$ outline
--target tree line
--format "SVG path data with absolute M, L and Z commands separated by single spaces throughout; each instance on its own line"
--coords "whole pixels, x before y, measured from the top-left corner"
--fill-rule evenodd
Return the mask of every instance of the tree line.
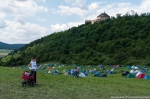
M 86 64 L 90 65 L 105 64 L 125 64 L 129 65 L 136 64 L 150 65 L 149 59 L 150 57 L 150 30 L 149 32 L 150 26 L 150 14 L 148 13 L 143 13 L 140 15 L 137 14 L 133 15 L 127 15 L 119 16 L 118 14 L 117 18 L 113 17 L 109 19 L 104 21 L 100 21 L 93 24 L 83 24 L 77 27 L 73 27 L 67 30 L 59 32 L 54 33 L 36 40 L 30 43 L 25 45 L 19 49 L 12 52 L 7 56 L 3 58 L 0 59 L 0 65 L 7 66 L 13 66 L 27 64 L 30 60 L 31 57 L 35 56 L 40 63 L 47 62 L 59 62 L 65 64 Z

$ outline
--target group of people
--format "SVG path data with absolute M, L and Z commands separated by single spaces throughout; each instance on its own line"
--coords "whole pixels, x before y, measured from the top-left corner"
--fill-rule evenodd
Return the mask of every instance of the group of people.
M 63 71 L 66 76 L 67 75 L 71 75 L 75 77 L 79 77 L 79 71 L 77 67 L 73 68 L 75 69 L 71 69 L 67 72 L 65 68 Z
M 36 58 L 34 56 L 31 60 L 31 61 L 28 65 L 28 66 L 30 70 L 30 75 L 33 75 L 34 77 L 35 84 L 37 84 L 36 75 L 36 70 L 42 66 L 40 66 L 38 67 L 36 62 Z M 79 71 L 77 67 L 75 67 L 74 70 L 74 77 L 79 77 Z

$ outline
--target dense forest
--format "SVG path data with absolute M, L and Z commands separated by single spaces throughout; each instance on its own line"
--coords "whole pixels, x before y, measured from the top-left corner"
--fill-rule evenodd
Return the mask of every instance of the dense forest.
M 12 52 L 7 56 L 1 59 L 0 63 L 2 63 L 0 65 L 7 66 L 12 66 L 21 65 L 29 63 L 31 57 L 35 56 L 36 57 L 38 62 L 40 63 L 47 62 L 57 62 L 65 64 L 80 64 L 84 65 L 86 64 L 90 65 L 105 64 L 113 64 L 136 65 L 141 64 L 150 66 L 149 58 L 150 60 L 150 30 L 149 32 L 150 26 L 150 13 L 143 13 L 140 15 L 137 14 L 133 15 L 125 15 L 121 16 L 119 15 L 115 18 L 116 17 L 111 17 L 110 19 L 92 24 L 84 24 L 77 27 L 73 27 L 69 29 L 64 31 L 51 34 L 45 37 L 43 37 L 28 44 L 27 44 L 19 49 Z
M 25 45 L 26 44 L 9 44 L 1 42 L 0 43 L 0 49 L 6 49 L 13 50 L 18 49 Z

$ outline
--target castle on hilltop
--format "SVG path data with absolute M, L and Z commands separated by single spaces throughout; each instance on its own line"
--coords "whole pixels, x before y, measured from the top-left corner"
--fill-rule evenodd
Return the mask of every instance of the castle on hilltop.
M 86 25 L 87 23 L 94 24 L 96 22 L 109 19 L 111 17 L 109 15 L 104 12 L 105 13 L 101 13 L 98 17 L 97 15 L 97 19 L 93 20 L 86 20 L 85 23 Z

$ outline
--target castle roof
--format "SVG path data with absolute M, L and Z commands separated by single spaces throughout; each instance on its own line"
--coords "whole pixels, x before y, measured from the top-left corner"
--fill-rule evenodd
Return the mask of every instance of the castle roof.
M 105 13 L 102 13 L 98 16 L 96 17 L 111 17 L 109 15 L 104 12 Z

